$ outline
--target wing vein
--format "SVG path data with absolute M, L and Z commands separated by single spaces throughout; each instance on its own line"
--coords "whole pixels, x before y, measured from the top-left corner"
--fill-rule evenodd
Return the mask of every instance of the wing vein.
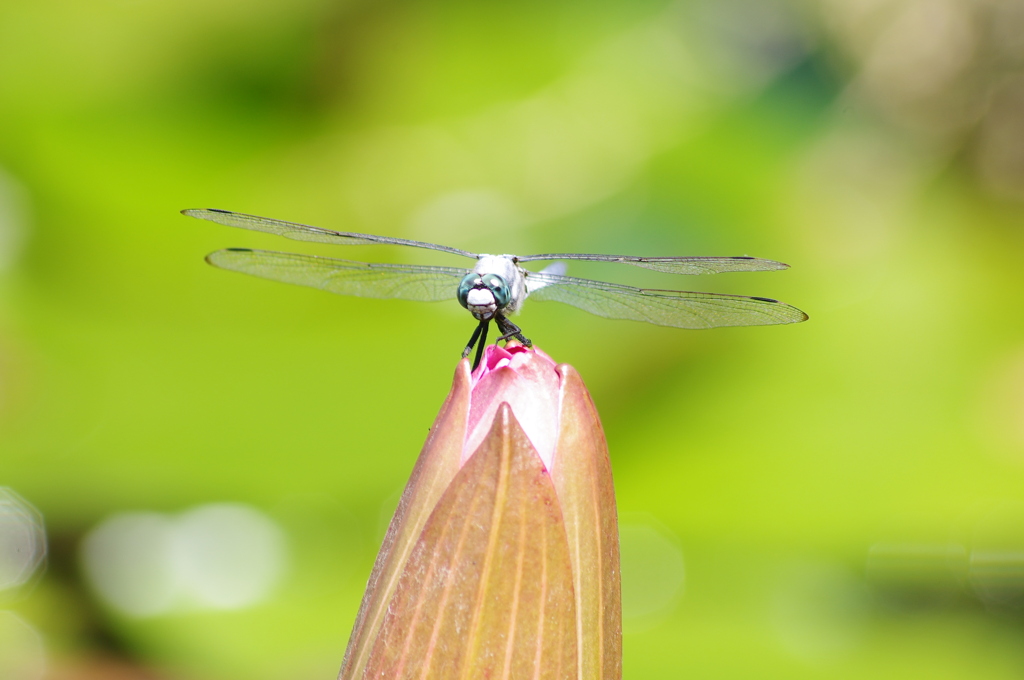
M 447 246 L 406 239 L 349 232 L 335 231 L 313 226 L 216 209 L 188 209 L 180 211 L 185 215 L 229 226 L 279 235 L 294 240 L 341 245 L 364 245 L 371 244 L 394 245 L 428 249 L 477 259 L 478 255 L 467 251 Z
M 766 325 L 796 323 L 807 319 L 806 314 L 794 307 L 772 299 L 713 293 L 655 289 L 643 289 L 624 285 L 550 274 L 529 272 L 528 277 L 533 283 L 529 297 L 562 302 L 606 318 L 642 321 L 658 325 L 693 329 L 732 326 Z
M 458 282 L 469 270 L 459 268 L 360 262 L 293 253 L 242 249 L 225 249 L 209 254 L 206 261 L 217 267 L 277 281 L 317 288 L 338 294 L 374 298 L 393 298 L 418 301 L 441 301 L 455 299 Z

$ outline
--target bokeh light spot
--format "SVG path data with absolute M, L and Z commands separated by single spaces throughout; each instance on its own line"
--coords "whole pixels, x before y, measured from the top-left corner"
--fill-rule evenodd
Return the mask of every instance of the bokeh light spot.
M 42 563 L 46 554 L 46 539 L 42 515 L 30 504 L 9 488 L 0 487 L 0 591 L 21 585 L 30 579 Z
M 176 603 L 177 585 L 171 559 L 171 537 L 174 527 L 169 517 L 156 513 L 123 513 L 107 519 L 89 533 L 83 543 L 81 557 L 85 573 L 92 586 L 107 603 L 126 614 L 137 617 L 153 616 L 167 612 Z
M 179 517 L 173 540 L 173 561 L 176 572 L 189 595 L 200 604 L 217 609 L 234 609 L 252 605 L 264 599 L 281 574 L 284 566 L 285 544 L 283 534 L 274 522 L 255 509 L 239 504 L 216 504 L 198 508 Z
M 968 572 L 970 584 L 980 600 L 988 606 L 996 609 L 1019 611 L 1024 609 L 1024 503 L 1006 503 L 989 510 L 974 526 Z
M 90 583 L 106 602 L 123 613 L 135 617 L 152 617 L 188 607 L 216 609 L 235 609 L 253 605 L 266 597 L 283 572 L 286 548 L 283 533 L 274 522 L 259 511 L 245 505 L 224 503 L 202 506 L 175 517 L 154 513 L 126 513 L 106 519 L 86 537 L 82 550 L 82 563 Z

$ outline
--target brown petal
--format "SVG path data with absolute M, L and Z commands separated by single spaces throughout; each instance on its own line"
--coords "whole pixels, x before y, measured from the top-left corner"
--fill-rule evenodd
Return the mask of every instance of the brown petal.
M 622 676 L 620 568 L 616 507 L 607 445 L 597 412 L 579 375 L 571 365 L 560 364 L 557 369 L 562 376 L 562 408 L 560 418 L 560 436 L 555 452 L 552 476 L 563 514 L 573 570 L 579 644 L 579 679 L 584 680 L 617 680 Z
M 436 504 L 459 470 L 468 416 L 471 381 L 468 359 L 458 364 L 451 390 L 432 428 L 390 524 L 374 566 L 353 630 L 338 680 L 361 678 L 370 652 L 405 563 Z
M 570 563 L 561 511 L 551 478 L 506 403 L 501 405 L 485 441 L 458 473 L 428 521 L 400 579 L 367 665 L 365 678 L 437 680 L 564 680 L 577 677 L 576 618 Z

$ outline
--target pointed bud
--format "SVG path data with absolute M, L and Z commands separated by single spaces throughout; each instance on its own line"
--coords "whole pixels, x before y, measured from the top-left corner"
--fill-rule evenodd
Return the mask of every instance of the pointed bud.
M 416 465 L 380 550 L 347 650 L 339 680 L 392 679 L 505 678 L 611 680 L 621 678 L 621 622 L 617 525 L 610 465 L 600 421 L 580 377 L 569 365 L 556 365 L 545 353 L 513 344 L 503 349 L 491 345 L 480 368 L 471 376 L 466 359 L 459 364 L 453 386 Z

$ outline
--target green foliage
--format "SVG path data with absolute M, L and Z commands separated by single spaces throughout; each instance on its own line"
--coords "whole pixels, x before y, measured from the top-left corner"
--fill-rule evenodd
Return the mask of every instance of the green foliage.
M 231 246 L 303 251 L 359 260 L 451 264 L 447 256 L 366 247 L 340 251 L 182 218 L 181 208 L 225 208 L 345 230 L 401 236 L 491 252 L 618 252 L 643 255 L 752 255 L 789 262 L 791 271 L 684 279 L 582 263 L 569 273 L 639 284 L 776 297 L 808 311 L 811 321 L 794 326 L 688 332 L 597 318 L 555 303 L 528 303 L 517 322 L 551 356 L 578 368 L 603 415 L 621 512 L 651 515 L 678 540 L 687 569 L 681 598 L 656 619 L 625 630 L 625 675 L 637 678 L 1011 678 L 1020 672 L 1020 564 L 1008 596 L 993 599 L 970 565 L 982 553 L 1024 551 L 1019 505 L 1024 501 L 1024 343 L 1021 186 L 978 169 L 985 127 L 923 123 L 856 79 L 867 61 L 827 21 L 770 3 L 587 3 L 347 2 L 70 2 L 0 3 L 0 416 L 0 485 L 10 486 L 43 511 L 51 538 L 50 571 L 12 607 L 42 632 L 54 667 L 110 655 L 185 678 L 326 678 L 336 672 L 382 530 L 444 395 L 473 322 L 456 304 L 349 299 L 234 275 L 204 265 L 206 252 Z M 81 537 L 112 513 L 143 510 L 173 513 L 222 500 L 252 504 L 280 523 L 289 538 L 291 566 L 280 586 L 260 605 L 232 612 L 188 609 L 144 621 L 124 617 L 86 588 L 76 557 Z M 926 576 L 879 577 L 871 551 L 880 546 L 959 546 L 967 556 L 938 587 Z M 992 527 L 1011 526 L 1005 539 L 979 539 Z

